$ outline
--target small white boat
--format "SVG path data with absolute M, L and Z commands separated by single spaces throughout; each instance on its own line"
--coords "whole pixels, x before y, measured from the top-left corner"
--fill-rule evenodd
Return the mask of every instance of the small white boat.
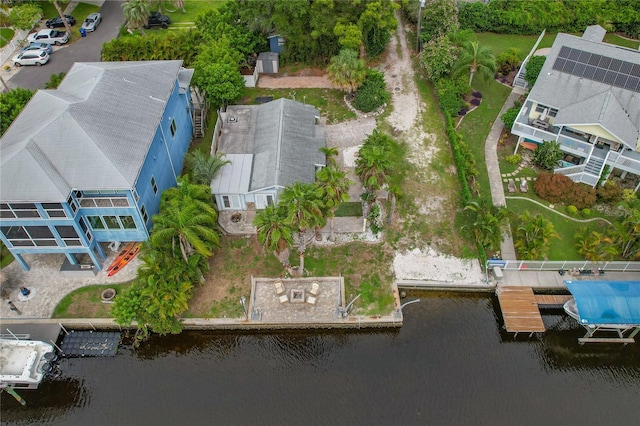
M 572 298 L 566 302 L 563 306 L 564 309 L 566 313 L 580 323 L 580 319 L 575 298 Z
M 54 347 L 50 344 L 45 342 L 32 340 L 10 339 L 1 338 L 0 341 L 0 388 L 31 389 L 36 389 L 46 374 L 52 371 L 53 367 L 50 362 L 54 360 L 55 356 Z

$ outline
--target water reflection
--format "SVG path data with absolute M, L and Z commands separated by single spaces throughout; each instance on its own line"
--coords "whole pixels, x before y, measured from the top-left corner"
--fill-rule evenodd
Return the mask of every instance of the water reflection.
M 640 395 L 640 344 L 623 346 L 577 345 L 583 330 L 558 311 L 543 315 L 550 330 L 543 336 L 514 336 L 504 331 L 496 299 L 489 295 L 438 293 L 410 293 L 409 298 L 421 298 L 421 302 L 405 307 L 405 326 L 399 330 L 278 332 L 272 333 L 186 332 L 178 336 L 156 337 L 135 350 L 128 340 L 114 358 L 63 359 L 62 372 L 71 385 L 46 383 L 37 391 L 24 394 L 29 404 L 25 410 L 6 395 L 2 396 L 2 423 L 7 424 L 133 424 L 137 425 L 192 424 L 307 424 L 512 424 L 634 424 Z

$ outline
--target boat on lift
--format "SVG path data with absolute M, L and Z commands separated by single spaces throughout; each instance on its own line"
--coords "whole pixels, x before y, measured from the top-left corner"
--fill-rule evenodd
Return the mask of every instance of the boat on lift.
M 42 341 L 2 338 L 0 340 L 0 389 L 36 389 L 45 376 L 55 370 L 54 362 L 57 358 L 54 348 L 51 344 Z

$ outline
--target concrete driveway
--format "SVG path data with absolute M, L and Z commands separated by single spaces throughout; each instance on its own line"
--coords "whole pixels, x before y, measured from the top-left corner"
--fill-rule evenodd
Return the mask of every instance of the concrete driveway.
M 12 71 L 8 79 L 7 84 L 11 89 L 19 87 L 34 90 L 43 88 L 53 74 L 67 72 L 75 62 L 96 62 L 101 60 L 101 52 L 103 44 L 117 37 L 120 28 L 124 22 L 124 18 L 121 8 L 121 0 L 105 1 L 100 10 L 103 21 L 95 32 L 86 34 L 87 36 L 64 46 L 55 47 L 49 63 L 41 67 L 23 67 Z M 81 25 L 80 19 L 75 27 Z M 2 75 L 7 81 L 7 74 Z

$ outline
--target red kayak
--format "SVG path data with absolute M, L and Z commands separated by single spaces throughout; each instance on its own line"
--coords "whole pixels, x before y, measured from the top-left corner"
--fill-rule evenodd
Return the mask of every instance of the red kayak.
M 107 269 L 107 276 L 111 277 L 125 267 L 137 254 L 140 249 L 141 243 L 135 242 L 131 242 L 124 247 L 118 254 L 114 260 L 111 264 Z

